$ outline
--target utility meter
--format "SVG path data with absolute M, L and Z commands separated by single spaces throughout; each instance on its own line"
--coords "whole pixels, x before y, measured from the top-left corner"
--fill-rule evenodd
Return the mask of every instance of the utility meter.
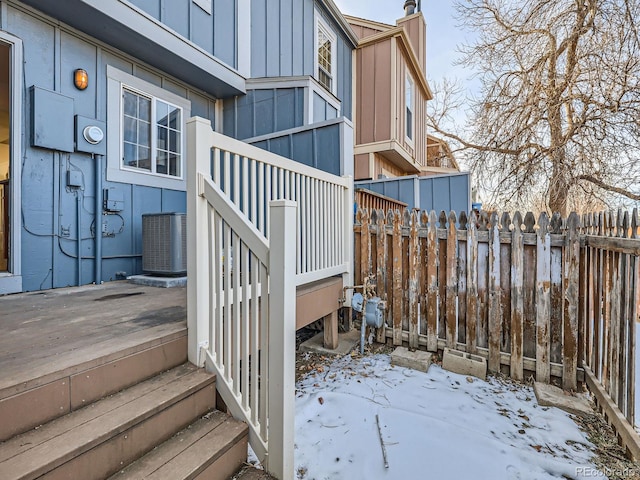
M 96 145 L 100 143 L 104 138 L 104 133 L 102 129 L 94 125 L 89 125 L 91 126 L 86 126 L 83 130 L 83 136 L 86 141 L 92 145 Z

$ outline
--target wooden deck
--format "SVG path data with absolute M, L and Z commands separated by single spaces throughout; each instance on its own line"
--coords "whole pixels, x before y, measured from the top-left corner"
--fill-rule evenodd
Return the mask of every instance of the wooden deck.
M 165 289 L 133 285 L 127 282 L 111 282 L 104 285 L 68 288 L 0 297 L 0 388 L 0 400 L 46 383 L 63 375 L 71 375 L 77 371 L 95 366 L 112 356 L 116 359 L 186 335 L 186 288 Z

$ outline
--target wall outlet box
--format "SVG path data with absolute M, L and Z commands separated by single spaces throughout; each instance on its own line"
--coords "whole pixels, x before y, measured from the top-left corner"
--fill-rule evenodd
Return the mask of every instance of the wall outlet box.
M 81 171 L 71 170 L 67 170 L 67 186 L 69 187 L 78 188 L 83 187 L 83 180 Z

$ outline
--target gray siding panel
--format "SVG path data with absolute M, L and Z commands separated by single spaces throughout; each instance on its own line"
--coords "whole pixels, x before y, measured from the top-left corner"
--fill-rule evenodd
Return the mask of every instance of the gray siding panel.
M 173 0 L 162 2 L 162 17 L 161 21 L 166 25 L 184 37 L 190 39 L 190 17 L 189 12 L 192 4 L 192 0 Z M 211 24 L 209 28 L 212 28 Z
M 312 27 L 305 24 L 302 20 L 304 14 L 305 2 L 301 1 L 293 2 L 292 17 L 292 40 L 291 75 L 299 75 L 300 73 L 305 71 L 304 64 L 306 50 L 314 47 L 305 44 L 305 30 L 312 29 Z
M 191 13 L 191 39 L 194 43 L 210 53 L 214 53 L 214 29 L 211 28 L 212 22 L 212 16 L 200 8 L 192 4 Z
M 352 80 L 353 76 L 352 63 L 352 49 L 349 43 L 345 41 L 344 37 L 340 37 L 338 49 L 337 95 L 342 100 L 342 115 L 352 120 L 352 106 L 353 98 L 352 87 L 353 85 Z
M 213 15 L 209 14 L 194 4 L 192 0 L 129 0 L 135 5 L 156 19 L 160 21 L 204 50 L 231 66 L 237 68 L 236 20 L 237 0 L 212 0 Z
M 314 33 L 314 0 L 252 0 L 251 20 L 252 28 L 252 57 L 251 74 L 252 78 L 309 75 L 313 74 L 314 49 L 313 45 Z
M 237 40 L 238 35 L 236 31 L 237 20 L 236 18 L 237 4 L 236 0 L 214 0 L 213 7 L 213 11 L 214 49 L 213 54 L 222 61 L 236 68 L 237 64 L 236 54 L 237 48 Z
M 161 0 L 129 0 L 130 2 L 138 7 L 156 19 L 160 21 L 161 19 Z

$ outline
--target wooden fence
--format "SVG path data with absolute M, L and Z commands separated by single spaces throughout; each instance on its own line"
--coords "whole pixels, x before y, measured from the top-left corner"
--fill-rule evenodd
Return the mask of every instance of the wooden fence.
M 369 211 L 377 210 L 381 210 L 385 211 L 390 210 L 397 210 L 404 211 L 408 206 L 408 204 L 364 188 L 355 188 L 354 193 L 354 201 L 358 208 L 365 209 Z
M 579 217 L 574 213 L 564 220 L 558 214 L 550 218 L 544 213 L 536 220 L 533 214 L 472 215 L 419 212 L 391 212 L 358 210 L 355 231 L 356 284 L 371 274 L 375 278 L 378 295 L 387 301 L 386 328 L 377 331 L 377 341 L 434 351 L 447 347 L 482 355 L 487 358 L 489 371 L 506 373 L 518 381 L 531 376 L 542 382 L 551 382 L 553 376 L 565 389 L 576 390 L 579 382 L 597 383 L 627 421 L 633 426 L 635 346 L 635 322 L 637 318 L 639 238 L 637 214 L 612 216 L 608 214 Z

